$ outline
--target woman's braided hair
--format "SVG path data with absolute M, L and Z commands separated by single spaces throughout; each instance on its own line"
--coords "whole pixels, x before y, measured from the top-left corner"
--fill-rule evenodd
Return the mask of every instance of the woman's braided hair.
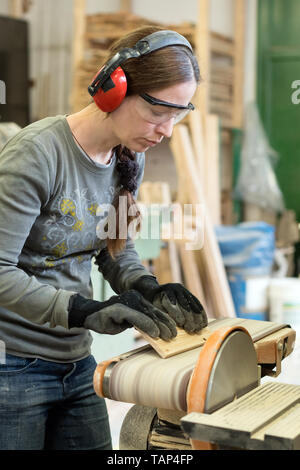
M 120 175 L 120 182 L 123 188 L 129 192 L 134 193 L 137 189 L 137 183 L 136 179 L 138 174 L 139 167 L 135 159 L 135 153 L 131 151 L 125 146 L 120 145 L 115 148 L 116 155 L 118 160 L 117 169 Z

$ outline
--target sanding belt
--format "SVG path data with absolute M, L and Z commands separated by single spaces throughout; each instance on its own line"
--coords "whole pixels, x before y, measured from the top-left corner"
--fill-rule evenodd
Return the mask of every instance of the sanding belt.
M 172 357 L 162 359 L 150 346 L 146 346 L 103 362 L 98 365 L 94 375 L 94 387 L 97 395 L 118 401 L 165 409 L 187 411 L 187 388 L 200 351 L 203 346 L 176 355 Z M 258 321 L 233 318 L 235 319 L 225 319 L 210 321 L 208 326 L 211 333 L 215 332 L 222 327 L 232 328 L 236 325 L 242 325 L 249 333 L 253 342 L 257 341 L 266 336 L 287 326 L 271 322 Z

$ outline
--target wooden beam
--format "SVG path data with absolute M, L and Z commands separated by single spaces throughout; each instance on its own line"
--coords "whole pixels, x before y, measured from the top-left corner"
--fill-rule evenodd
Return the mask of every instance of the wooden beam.
M 170 264 L 172 275 L 172 282 L 175 283 L 182 283 L 181 268 L 179 254 L 177 248 L 177 246 L 174 240 L 170 240 L 168 243 L 169 256 Z
M 221 222 L 221 196 L 220 173 L 220 121 L 218 116 L 210 114 L 206 116 L 205 123 L 206 132 L 205 135 L 206 140 L 205 167 L 205 183 L 204 192 L 208 210 L 210 214 L 213 225 L 219 225 Z
M 173 135 L 175 135 L 176 147 L 172 142 L 173 136 L 171 141 L 171 146 L 175 159 L 181 159 L 185 166 L 185 171 L 188 177 L 189 183 L 188 187 L 193 204 L 202 204 L 204 208 L 204 221 L 203 225 L 204 237 L 203 247 L 199 250 L 205 278 L 202 278 L 206 298 L 211 302 L 213 311 L 212 314 L 215 318 L 226 317 L 235 317 L 235 312 L 231 294 L 229 287 L 223 262 L 216 236 L 213 229 L 213 225 L 207 207 L 203 191 L 199 183 L 193 150 L 187 126 L 180 124 L 174 127 Z
M 200 72 L 203 82 L 198 88 L 195 98 L 196 106 L 205 114 L 209 112 L 210 81 L 210 61 L 211 63 L 210 54 L 210 0 L 198 0 L 198 20 L 196 25 L 195 38 L 195 50 L 199 62 Z
M 205 296 L 201 281 L 200 275 L 196 261 L 194 251 L 186 250 L 183 243 L 178 243 L 180 258 L 182 266 L 184 279 L 184 285 L 194 296 L 198 298 L 201 303 L 207 312 L 207 308 L 205 300 Z
M 206 145 L 204 133 L 204 127 L 203 116 L 199 109 L 195 109 L 193 112 L 189 113 L 189 126 L 191 131 L 191 135 L 194 151 L 196 166 L 197 168 L 199 181 L 202 188 L 204 188 L 205 176 L 205 152 L 206 150 L 205 145 Z
M 245 45 L 245 0 L 235 0 L 235 5 L 234 36 L 235 43 L 234 47 L 235 51 L 234 56 L 234 71 L 233 94 L 233 128 L 243 128 L 244 96 L 244 57 L 245 53 L 244 49 Z
M 155 182 L 145 181 L 140 185 L 139 191 L 138 200 L 146 204 L 153 204 L 157 203 L 167 205 L 172 204 L 170 187 L 168 183 L 163 181 L 162 182 L 158 181 Z
M 177 181 L 177 189 L 176 202 L 183 205 L 190 203 L 190 195 L 188 190 L 188 186 L 189 182 L 187 179 L 187 175 L 185 169 L 185 165 L 183 159 L 178 155 L 179 143 L 177 140 L 177 134 L 173 132 L 172 138 L 170 141 L 170 147 L 173 154 L 176 169 Z M 196 171 L 198 175 L 198 170 L 196 167 Z
M 86 0 L 73 0 L 73 35 L 72 62 L 72 68 L 73 72 L 72 74 L 73 80 L 72 87 L 70 95 L 70 106 L 73 112 L 75 111 L 79 111 L 78 109 L 74 109 L 75 99 L 76 82 L 79 78 L 77 74 L 78 73 L 79 65 L 84 55 L 84 51 L 85 39 L 84 40 L 86 25 Z M 95 69 L 94 73 L 98 72 Z
M 21 18 L 23 15 L 23 0 L 9 0 L 9 15 L 15 18 Z
M 212 219 L 213 224 L 221 224 L 221 200 L 220 177 L 220 124 L 218 116 L 210 114 L 203 118 L 199 110 L 196 110 L 189 115 L 189 125 L 191 132 L 191 136 L 198 175 L 198 182 L 203 190 L 205 200 Z
M 166 246 L 161 248 L 159 256 L 155 259 L 153 261 L 153 270 L 159 284 L 163 284 L 175 282 L 173 280 L 173 274 L 170 262 L 169 250 L 167 244 Z
M 123 11 L 130 13 L 132 13 L 132 0 L 120 0 L 120 10 Z

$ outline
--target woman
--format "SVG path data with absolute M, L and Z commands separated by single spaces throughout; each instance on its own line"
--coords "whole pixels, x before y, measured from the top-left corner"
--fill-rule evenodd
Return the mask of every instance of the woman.
M 189 104 L 199 81 L 199 72 L 196 59 L 182 37 L 173 32 L 172 46 L 159 28 L 144 27 L 123 38 L 114 45 L 107 63 L 120 51 L 129 51 L 140 40 L 153 33 L 154 49 L 129 60 L 123 57 L 121 71 L 127 81 L 125 95 L 116 103 L 110 96 L 120 85 L 113 83 L 116 72 L 112 72 L 99 89 L 98 75 L 89 88 L 94 101 L 79 112 L 71 115 L 47 118 L 29 125 L 10 140 L 0 155 L 0 338 L 6 345 L 6 362 L 0 365 L 0 449 L 111 449 L 111 441 L 105 401 L 95 395 L 92 382 L 96 362 L 90 354 L 91 337 L 89 329 L 99 333 L 116 334 L 134 325 L 151 336 L 171 340 L 176 334 L 176 324 L 190 333 L 201 330 L 208 322 L 200 302 L 180 284 L 159 285 L 154 277 L 142 266 L 130 237 L 122 237 L 119 224 L 105 237 L 111 207 L 121 212 L 120 196 L 126 197 L 126 227 L 138 214 L 127 218 L 127 211 L 135 207 L 135 197 L 143 176 L 145 151 L 171 135 L 173 126 L 193 106 Z M 117 294 L 104 303 L 92 300 L 90 273 L 92 256 L 96 258 L 99 269 Z M 156 48 L 157 39 L 162 47 Z

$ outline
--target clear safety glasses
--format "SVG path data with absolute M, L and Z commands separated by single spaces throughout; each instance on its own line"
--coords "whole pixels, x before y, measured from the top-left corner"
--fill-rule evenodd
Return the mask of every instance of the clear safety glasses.
M 157 125 L 162 124 L 170 120 L 170 119 L 174 119 L 174 125 L 176 124 L 186 117 L 186 116 L 190 111 L 195 109 L 192 103 L 190 103 L 186 106 L 181 105 L 172 103 L 155 98 L 147 94 L 141 94 L 137 102 L 138 111 L 142 118 L 151 123 Z

